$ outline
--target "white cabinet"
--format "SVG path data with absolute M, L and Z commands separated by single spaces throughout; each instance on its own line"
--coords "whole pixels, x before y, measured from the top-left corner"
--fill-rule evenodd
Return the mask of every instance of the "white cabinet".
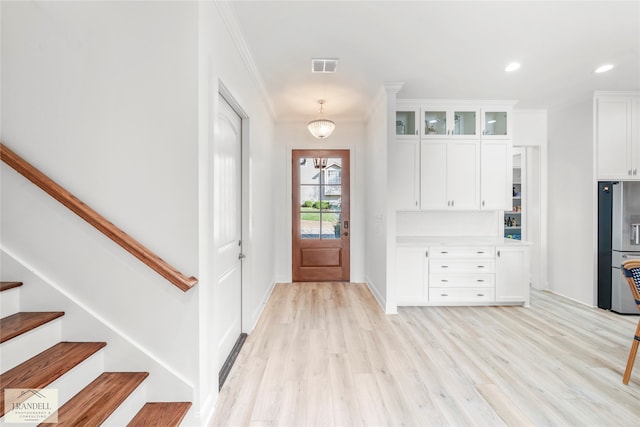
M 487 141 L 483 140 L 481 143 L 480 166 L 480 208 L 490 210 L 511 210 L 512 184 L 512 145 L 510 140 L 496 141 Z
M 406 105 L 399 107 L 396 112 L 395 133 L 397 139 L 411 139 L 411 137 L 419 138 L 420 129 L 419 120 L 420 114 L 420 110 L 419 106 L 411 105 Z
M 529 248 L 526 246 L 508 246 L 496 246 L 496 277 L 495 290 L 497 302 L 516 303 L 520 303 L 524 302 L 525 307 L 529 305 L 529 277 L 530 273 L 529 258 Z
M 480 142 L 476 140 L 444 140 L 430 140 L 421 142 L 420 181 L 420 209 L 477 209 L 479 205 L 480 179 Z
M 462 246 L 424 243 L 424 245 L 398 245 L 396 249 L 396 274 L 395 286 L 398 305 L 414 305 L 418 306 L 431 305 L 529 304 L 529 246 L 521 244 Z
M 390 182 L 391 196 L 396 210 L 417 210 L 421 207 L 419 205 L 420 191 L 420 145 L 417 139 L 412 140 L 406 139 L 397 139 L 394 144 L 392 149 L 388 151 L 389 165 L 389 170 L 394 172 L 387 175 Z
M 495 264 L 494 249 L 489 247 L 443 247 L 432 250 L 432 256 L 429 261 L 429 303 L 435 303 L 468 304 L 480 302 L 492 302 L 495 298 Z
M 594 114 L 597 169 L 597 177 L 601 180 L 640 180 L 640 96 L 631 94 L 623 93 L 619 95 L 612 94 L 604 95 L 597 95 L 594 99 Z
M 427 291 L 429 270 L 428 259 L 428 247 L 407 247 L 399 246 L 396 250 L 396 283 L 397 301 L 399 305 L 419 305 L 428 302 L 428 289 Z
M 422 106 L 422 117 L 423 119 L 421 135 L 425 138 L 440 138 L 444 137 L 461 138 L 475 138 L 479 136 L 480 108 L 474 105 L 428 104 Z
M 488 106 L 481 108 L 480 122 L 481 124 L 481 134 L 483 139 L 512 139 L 512 106 Z

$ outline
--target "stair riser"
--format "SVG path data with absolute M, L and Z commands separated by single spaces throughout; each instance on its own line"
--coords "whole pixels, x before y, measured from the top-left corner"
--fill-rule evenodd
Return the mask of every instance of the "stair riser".
M 0 293 L 0 318 L 3 318 L 19 312 L 20 304 L 20 288 L 13 288 Z
M 53 389 L 57 389 L 58 393 L 58 406 L 60 407 L 74 396 L 104 371 L 104 350 L 100 350 L 88 358 L 68 372 L 44 388 Z M 0 426 L 5 425 L 4 420 L 4 416 L 0 420 Z M 27 426 L 28 424 L 20 424 Z
M 104 350 L 100 350 L 88 358 L 61 377 L 49 385 L 47 388 L 53 388 L 58 390 L 59 407 L 60 407 L 79 392 L 104 371 Z
M 137 413 L 144 405 L 147 401 L 146 385 L 146 380 L 138 386 L 116 410 L 105 421 L 100 427 L 120 427 L 125 426 L 134 418 Z
M 62 319 L 58 318 L 26 333 L 0 344 L 0 372 L 3 373 L 12 368 L 60 342 L 62 337 Z

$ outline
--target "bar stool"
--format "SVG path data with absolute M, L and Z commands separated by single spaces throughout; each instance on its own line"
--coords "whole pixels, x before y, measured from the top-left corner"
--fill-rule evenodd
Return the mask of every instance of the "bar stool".
M 622 271 L 628 281 L 631 291 L 639 310 L 640 310 L 640 259 L 632 259 L 634 260 L 629 260 L 622 263 Z M 640 342 L 640 322 L 639 320 L 631 348 L 623 378 L 623 384 L 628 384 Z

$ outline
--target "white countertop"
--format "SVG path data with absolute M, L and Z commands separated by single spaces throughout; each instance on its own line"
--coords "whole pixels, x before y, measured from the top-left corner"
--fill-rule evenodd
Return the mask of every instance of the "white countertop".
M 503 245 L 514 246 L 529 246 L 533 244 L 531 242 L 513 239 L 484 237 L 436 236 L 397 236 L 396 243 L 402 245 L 446 246 L 499 246 Z

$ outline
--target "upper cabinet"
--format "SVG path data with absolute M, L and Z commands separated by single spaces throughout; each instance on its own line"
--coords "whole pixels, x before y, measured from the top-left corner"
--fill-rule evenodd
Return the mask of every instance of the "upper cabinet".
M 396 110 L 395 133 L 397 139 L 415 139 L 419 138 L 420 128 L 419 124 L 420 110 L 419 106 L 407 105 L 400 107 Z
M 488 105 L 466 103 L 462 104 L 426 104 L 421 107 L 422 128 L 421 135 L 423 139 L 455 138 L 460 139 L 478 138 L 487 139 L 510 139 L 512 135 L 512 105 Z
M 597 179 L 602 180 L 640 180 L 640 94 L 633 92 L 596 92 L 594 99 L 594 129 L 597 171 Z
M 422 106 L 422 117 L 423 119 L 421 135 L 425 138 L 440 138 L 444 137 L 463 138 L 475 138 L 479 136 L 480 109 L 473 106 L 459 105 L 450 105 L 452 106 L 434 104 Z
M 511 208 L 512 118 L 514 102 L 434 101 L 398 100 L 396 112 L 396 138 L 389 147 L 389 176 L 396 209 L 401 210 L 502 210 Z

